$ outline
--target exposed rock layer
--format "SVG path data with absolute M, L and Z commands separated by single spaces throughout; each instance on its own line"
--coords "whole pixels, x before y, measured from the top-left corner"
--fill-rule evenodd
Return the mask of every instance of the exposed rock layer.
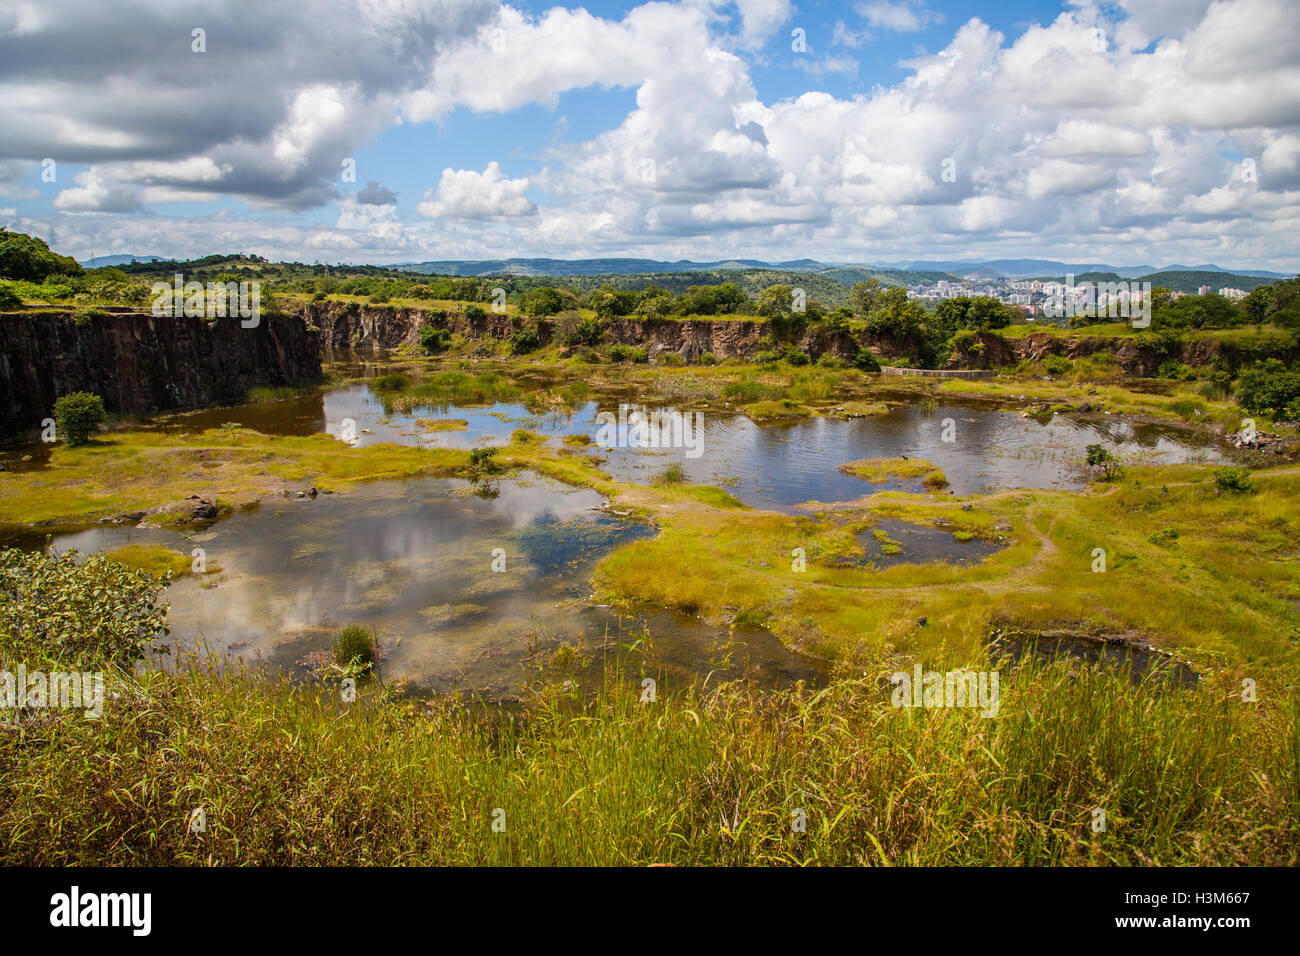
M 243 329 L 238 318 L 156 317 L 147 313 L 114 312 L 76 323 L 67 312 L 31 312 L 0 315 L 0 433 L 11 434 L 34 428 L 50 414 L 55 398 L 74 391 L 88 391 L 100 395 L 108 412 L 137 415 L 160 410 L 181 409 L 242 400 L 251 386 L 284 385 L 320 376 L 321 337 L 308 329 L 298 315 L 263 315 L 257 327 Z

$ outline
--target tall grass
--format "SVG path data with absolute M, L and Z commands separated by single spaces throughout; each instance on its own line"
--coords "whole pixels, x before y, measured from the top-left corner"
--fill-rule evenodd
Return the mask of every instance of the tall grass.
M 878 678 L 842 677 L 824 691 L 765 692 L 741 682 L 640 703 L 640 689 L 612 680 L 586 699 L 547 685 L 519 714 L 445 701 L 432 706 L 378 695 L 352 705 L 285 681 L 197 668 L 175 676 L 151 673 L 112 686 L 120 694 L 98 723 L 51 711 L 0 737 L 0 860 L 7 864 L 1106 864 L 1288 864 L 1300 862 L 1297 709 L 1286 697 L 1246 705 L 1231 688 L 1164 689 L 1134 685 L 1114 674 L 1034 664 L 1003 676 L 1000 716 L 987 720 L 971 710 L 904 710 L 891 707 Z M 197 806 L 205 810 L 208 831 L 192 835 L 185 824 Z M 1106 810 L 1106 832 L 1091 828 L 1097 806 Z M 806 833 L 791 826 L 797 810 L 806 814 Z M 496 810 L 504 811 L 504 831 L 492 829 Z

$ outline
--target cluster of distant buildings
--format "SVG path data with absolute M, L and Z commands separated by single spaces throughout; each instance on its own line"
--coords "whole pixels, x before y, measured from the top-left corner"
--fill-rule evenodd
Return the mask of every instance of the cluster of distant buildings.
M 1072 297 L 1084 294 L 1051 279 L 1016 279 L 967 276 L 959 280 L 941 280 L 908 286 L 909 298 L 931 303 L 964 296 L 988 296 L 1018 309 L 1028 316 L 1039 316 L 1054 302 L 1060 302 L 1063 296 Z M 1088 293 L 1099 312 L 1112 304 L 1136 307 L 1141 303 L 1141 292 L 1133 288 L 1137 283 L 1121 282 L 1112 284 L 1092 283 L 1093 289 Z M 1216 291 L 1219 295 L 1234 301 L 1246 297 L 1247 291 L 1224 286 Z M 1209 285 L 1202 285 L 1196 294 L 1207 295 L 1216 292 Z M 1170 299 L 1180 299 L 1185 293 L 1174 291 Z M 1107 285 L 1119 286 L 1113 291 L 1108 290 Z
M 1232 300 L 1237 300 L 1245 298 L 1248 293 L 1241 289 L 1229 287 L 1224 287 L 1217 290 L 1217 294 L 1225 298 Z M 1213 291 L 1209 285 L 1203 285 L 1199 287 L 1197 294 L 1202 296 L 1212 294 Z

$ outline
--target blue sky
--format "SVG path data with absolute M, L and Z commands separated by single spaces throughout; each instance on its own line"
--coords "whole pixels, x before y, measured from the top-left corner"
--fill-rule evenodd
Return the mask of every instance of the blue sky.
M 1300 234 L 1300 67 L 1296 7 L 1285 0 L 1012 0 L 862 0 L 852 3 L 776 0 L 504 5 L 485 0 L 319 0 L 314 4 L 216 8 L 196 0 L 127 0 L 113 8 L 85 0 L 17 0 L 0 13 L 0 225 L 42 234 L 78 257 L 119 253 L 187 255 L 236 251 L 303 260 L 390 262 L 445 258 L 644 256 L 660 258 L 818 258 L 837 261 L 1044 256 L 1120 264 L 1189 262 L 1292 270 Z M 356 181 L 339 173 L 350 159 Z

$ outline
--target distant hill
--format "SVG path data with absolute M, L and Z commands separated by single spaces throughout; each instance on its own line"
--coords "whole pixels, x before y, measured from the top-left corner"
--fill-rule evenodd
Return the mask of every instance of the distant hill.
M 118 266 L 143 262 L 145 263 L 163 261 L 164 257 L 153 255 L 112 255 L 96 257 L 80 262 L 83 267 L 92 269 Z
M 759 260 L 739 259 L 698 262 L 689 260 L 665 261 L 635 258 L 613 258 L 569 260 L 542 258 L 513 258 L 501 260 L 448 260 L 393 264 L 390 268 L 418 273 L 463 276 L 504 275 L 547 276 L 612 275 L 641 275 L 723 270 L 741 270 L 754 268 L 790 271 L 816 271 L 828 268 L 827 264 L 807 259 L 770 263 Z
M 1074 275 L 1074 282 L 1116 282 L 1121 281 L 1150 282 L 1153 288 L 1164 287 L 1179 292 L 1196 294 L 1202 286 L 1208 285 L 1215 294 L 1222 288 L 1237 288 L 1248 292 L 1261 285 L 1268 285 L 1277 280 L 1272 278 L 1220 271 L 1174 270 L 1170 269 L 1137 277 L 1125 277 L 1112 272 L 1085 272 Z M 1065 275 L 1036 277 L 1044 281 L 1065 282 Z
M 1167 270 L 1142 277 L 1141 281 L 1151 281 L 1153 288 L 1162 286 L 1180 292 L 1195 294 L 1201 286 L 1208 285 L 1214 293 L 1225 287 L 1242 289 L 1248 293 L 1258 286 L 1271 284 L 1276 279 L 1267 277 L 1220 271 L 1176 270 Z
M 886 284 L 914 285 L 971 276 L 981 279 L 1016 278 L 1060 278 L 1072 273 L 1078 282 L 1093 276 L 1092 281 L 1147 280 L 1180 291 L 1195 291 L 1201 285 L 1240 287 L 1247 291 L 1272 279 L 1289 278 L 1292 274 L 1249 269 L 1235 272 L 1210 264 L 1199 266 L 1170 265 L 1161 269 L 1147 265 L 1118 267 L 1104 264 L 1070 263 L 1040 259 L 959 260 L 913 260 L 897 263 L 831 263 L 805 258 L 770 263 L 754 259 L 731 259 L 702 262 L 687 260 L 666 261 L 644 258 L 616 257 L 587 259 L 515 258 L 491 260 L 442 260 L 376 265 L 332 265 L 338 274 L 408 274 L 481 277 L 549 278 L 607 282 L 616 277 L 648 284 L 653 276 L 692 276 L 687 284 L 716 284 L 746 273 L 748 285 L 757 276 L 770 276 L 774 282 L 813 286 L 812 275 L 846 287 L 872 277 Z M 213 255 L 179 262 L 153 255 L 117 255 L 96 257 L 81 264 L 89 268 L 116 266 L 142 274 L 210 268 L 224 264 L 230 267 L 257 264 L 269 276 L 311 272 L 315 267 L 299 263 L 268 263 L 258 256 Z

